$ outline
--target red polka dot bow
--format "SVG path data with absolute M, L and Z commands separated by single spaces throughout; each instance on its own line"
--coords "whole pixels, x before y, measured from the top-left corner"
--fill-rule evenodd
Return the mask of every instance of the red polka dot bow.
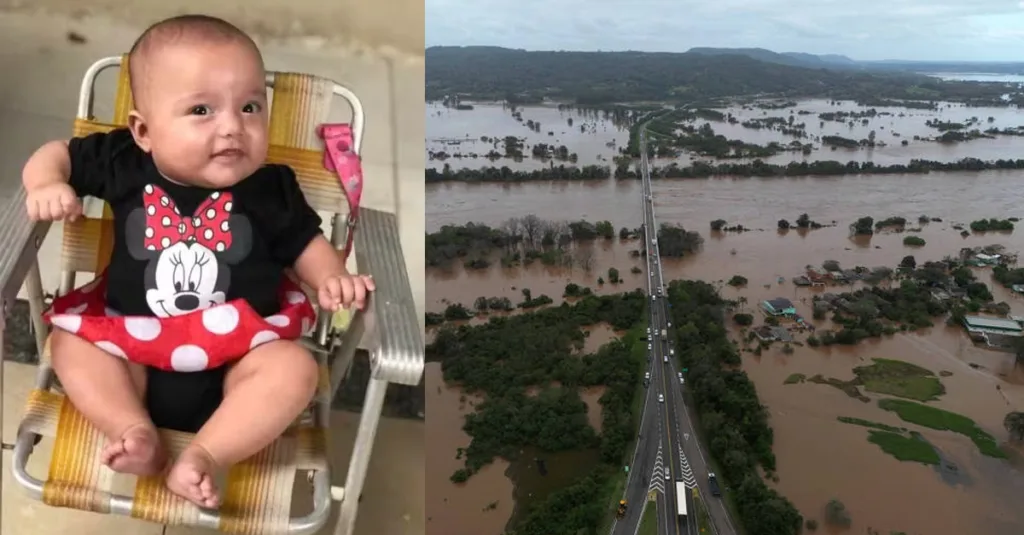
M 163 250 L 178 242 L 198 242 L 213 251 L 223 251 L 230 248 L 232 239 L 229 226 L 229 220 L 233 203 L 231 193 L 214 192 L 198 207 L 192 216 L 182 216 L 172 199 L 159 187 L 147 184 L 144 195 L 144 202 L 146 213 L 145 248 L 152 250 Z

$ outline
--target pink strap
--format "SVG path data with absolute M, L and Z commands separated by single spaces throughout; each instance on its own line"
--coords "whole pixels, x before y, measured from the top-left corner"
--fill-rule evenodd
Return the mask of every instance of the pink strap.
M 317 129 L 317 134 L 324 142 L 324 167 L 337 174 L 342 190 L 346 197 L 349 208 L 348 227 L 346 234 L 346 242 L 343 253 L 346 260 L 351 251 L 356 222 L 358 215 L 363 183 L 360 158 L 354 151 L 354 143 L 351 125 L 339 123 L 321 124 Z

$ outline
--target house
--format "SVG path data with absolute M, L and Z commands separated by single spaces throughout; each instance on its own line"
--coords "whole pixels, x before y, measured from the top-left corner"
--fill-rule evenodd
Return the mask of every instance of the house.
M 1002 255 L 997 254 L 993 255 L 983 254 L 985 253 L 978 253 L 974 258 L 982 265 L 998 265 Z
M 1024 326 L 1016 319 L 999 318 L 976 316 L 965 316 L 963 322 L 971 339 L 985 343 L 989 346 L 1006 348 L 1012 346 L 1014 340 L 1024 336 Z
M 785 298 L 776 298 L 761 302 L 761 308 L 767 313 L 773 316 L 792 316 L 796 314 L 795 308 L 791 301 Z
M 813 282 L 822 282 L 825 280 L 827 273 L 826 271 L 820 268 L 816 267 L 809 267 L 806 272 L 806 276 Z
M 793 341 L 793 337 L 786 328 L 782 327 L 764 325 L 753 330 L 754 334 L 762 341 L 769 342 L 776 341 L 789 342 Z

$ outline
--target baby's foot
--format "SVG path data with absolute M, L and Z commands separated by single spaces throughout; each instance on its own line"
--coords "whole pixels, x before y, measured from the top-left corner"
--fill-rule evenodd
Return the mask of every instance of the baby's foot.
M 101 462 L 117 472 L 146 476 L 157 474 L 162 471 L 166 462 L 166 458 L 156 429 L 149 424 L 139 424 L 129 428 L 117 439 L 108 441 L 101 453 Z
M 217 508 L 220 504 L 218 492 L 213 479 L 216 467 L 215 463 L 209 454 L 201 447 L 197 445 L 190 445 L 177 459 L 168 474 L 166 483 L 168 488 L 174 493 L 204 508 Z

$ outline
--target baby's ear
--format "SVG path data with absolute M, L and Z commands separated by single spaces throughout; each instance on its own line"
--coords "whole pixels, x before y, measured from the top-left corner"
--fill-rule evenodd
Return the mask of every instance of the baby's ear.
M 138 147 L 142 150 L 147 153 L 151 152 L 151 141 L 148 134 L 148 127 L 144 118 L 137 110 L 132 110 L 129 115 L 128 120 L 128 127 Z
M 235 214 L 230 217 L 228 221 L 231 237 L 231 246 L 224 251 L 216 253 L 218 259 L 228 264 L 236 264 L 248 257 L 252 247 L 252 229 L 251 224 L 246 216 L 239 214 Z
M 137 260 L 142 261 L 147 261 L 160 255 L 159 251 L 147 249 L 145 246 L 146 218 L 145 209 L 140 207 L 132 211 L 127 218 L 125 233 L 127 247 L 131 256 Z

